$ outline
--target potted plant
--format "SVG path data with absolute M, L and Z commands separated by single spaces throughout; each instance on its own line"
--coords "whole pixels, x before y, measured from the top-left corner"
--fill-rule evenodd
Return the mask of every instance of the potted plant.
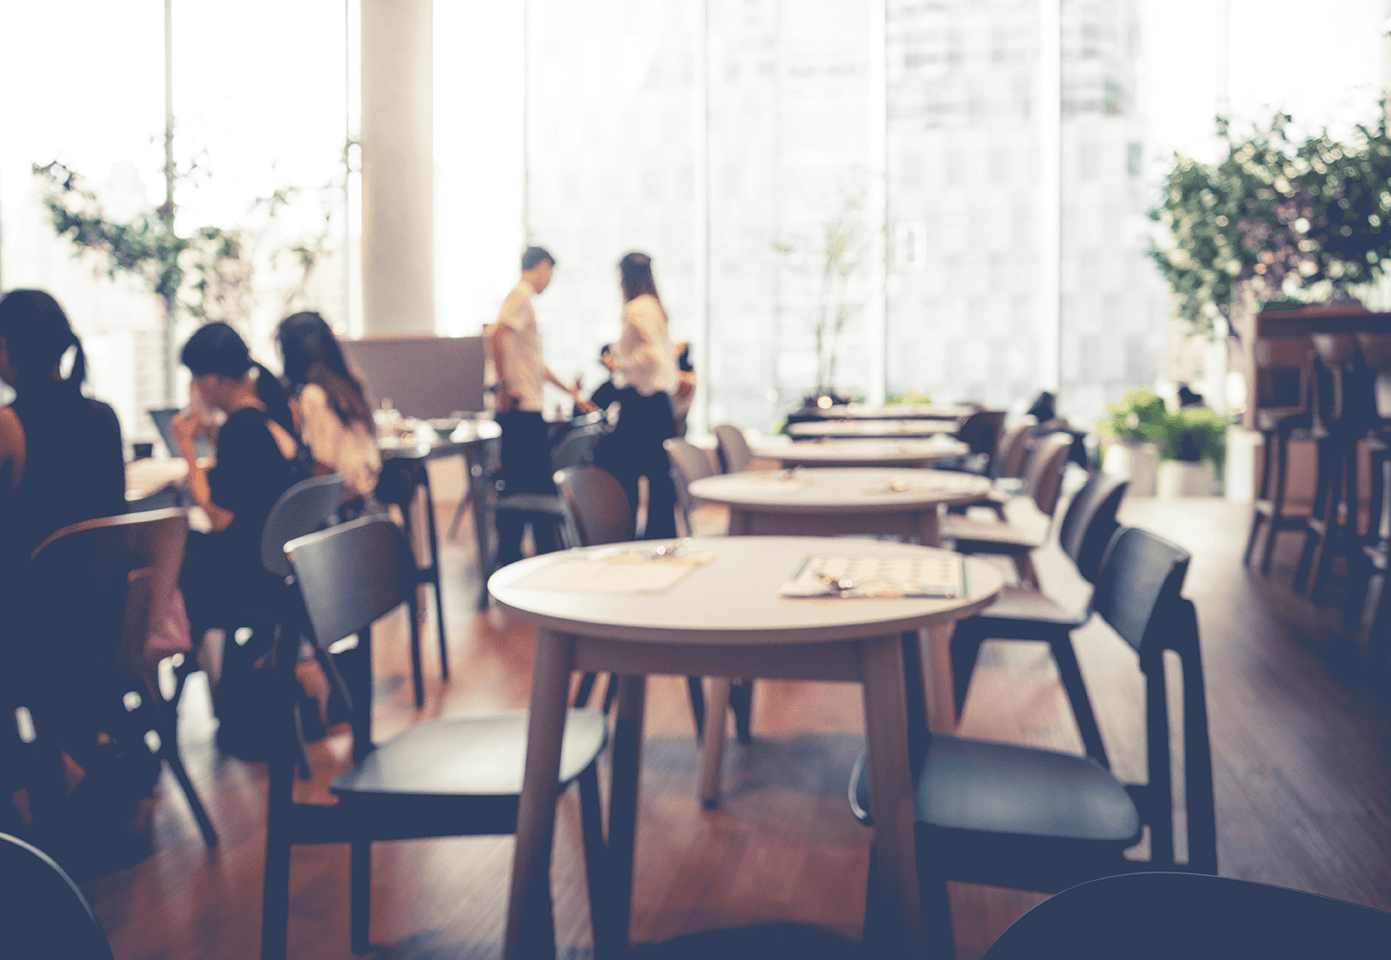
M 1221 415 L 1206 407 L 1193 406 L 1166 413 L 1164 439 L 1160 448 L 1160 461 L 1156 484 L 1156 494 L 1161 497 L 1213 495 L 1216 491 L 1225 461 L 1227 422 Z
M 1102 468 L 1105 472 L 1129 477 L 1131 496 L 1149 496 L 1154 494 L 1159 460 L 1158 445 L 1166 440 L 1168 435 L 1167 411 L 1163 399 L 1151 390 L 1139 388 L 1125 392 L 1118 402 L 1106 407 L 1106 417 L 1098 422 L 1098 431 L 1108 442 Z

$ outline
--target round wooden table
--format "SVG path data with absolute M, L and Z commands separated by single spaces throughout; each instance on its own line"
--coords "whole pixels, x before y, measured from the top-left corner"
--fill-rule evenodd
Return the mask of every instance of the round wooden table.
M 785 471 L 750 471 L 695 480 L 689 487 L 692 497 L 729 506 L 729 534 L 734 535 L 816 535 L 851 534 L 895 536 L 905 540 L 915 536 L 923 546 L 940 546 L 939 507 L 974 503 L 986 497 L 991 487 L 989 479 L 969 474 L 918 469 L 840 468 Z
M 751 453 L 758 458 L 778 461 L 782 468 L 807 467 L 915 467 L 928 468 L 941 461 L 957 459 L 969 453 L 969 447 L 963 442 L 943 437 L 935 437 L 930 439 L 912 438 L 898 440 L 884 439 L 831 439 L 813 442 L 767 441 L 750 443 Z
M 555 588 L 556 565 L 570 563 L 583 574 L 607 546 L 549 554 L 512 564 L 492 576 L 488 587 L 500 610 L 538 626 L 528 738 L 503 955 L 508 960 L 555 956 L 549 879 L 562 739 L 572 670 L 609 671 L 620 677 L 609 816 L 610 885 L 600 895 L 610 904 L 595 932 L 596 956 L 626 951 L 631 910 L 634 846 L 647 674 L 847 681 L 862 684 L 873 803 L 874 835 L 887 936 L 919 957 L 923 946 L 915 852 L 911 757 L 925 734 L 923 629 L 944 628 L 992 603 L 1002 585 L 1001 575 L 986 562 L 964 557 L 965 595 L 957 598 L 788 599 L 778 592 L 811 554 L 932 559 L 943 551 L 886 541 L 797 537 L 695 539 L 685 550 L 715 554 L 660 593 L 603 592 Z M 941 679 L 932 679 L 930 698 L 941 695 Z M 948 674 L 945 708 L 951 710 Z M 546 580 L 549 588 L 527 587 Z M 931 655 L 929 670 L 941 660 Z

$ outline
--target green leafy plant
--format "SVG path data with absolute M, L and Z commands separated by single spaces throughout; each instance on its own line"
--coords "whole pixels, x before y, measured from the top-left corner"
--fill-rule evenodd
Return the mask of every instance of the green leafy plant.
M 1177 315 L 1196 332 L 1211 335 L 1218 316 L 1229 320 L 1241 286 L 1246 285 L 1260 302 L 1289 298 L 1305 303 L 1327 299 L 1336 290 L 1377 280 L 1391 252 L 1391 142 L 1383 110 L 1376 125 L 1358 125 L 1346 141 L 1335 140 L 1326 130 L 1301 139 L 1291 134 L 1291 116 L 1279 114 L 1244 140 L 1230 138 L 1227 121 L 1219 119 L 1219 133 L 1228 137 L 1228 153 L 1212 166 L 1177 153 L 1151 218 L 1163 226 L 1168 243 L 1151 249 L 1151 257 L 1170 286 Z
M 931 396 L 916 390 L 911 390 L 888 397 L 884 402 L 886 406 L 913 406 L 917 405 L 928 406 L 932 404 Z
M 1167 411 L 1163 399 L 1151 390 L 1143 388 L 1138 388 L 1125 392 L 1119 401 L 1106 407 L 1106 416 L 1098 422 L 1099 432 L 1106 436 L 1135 443 L 1164 442 L 1167 438 Z
M 1166 433 L 1160 452 L 1161 458 L 1187 462 L 1212 462 L 1220 474 L 1225 462 L 1227 422 L 1221 415 L 1206 407 L 1186 407 L 1167 414 Z

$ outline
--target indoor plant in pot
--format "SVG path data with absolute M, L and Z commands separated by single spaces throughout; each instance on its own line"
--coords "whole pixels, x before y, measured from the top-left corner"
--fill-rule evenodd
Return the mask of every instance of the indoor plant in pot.
M 1130 477 L 1129 493 L 1133 496 L 1152 496 L 1155 492 L 1159 459 L 1158 444 L 1165 441 L 1168 435 L 1168 415 L 1163 399 L 1150 389 L 1138 388 L 1125 392 L 1118 402 L 1106 408 L 1106 417 L 1098 422 L 1098 431 L 1107 442 L 1103 466 L 1104 472 Z
M 1157 474 L 1156 493 L 1162 497 L 1187 496 L 1210 496 L 1216 493 L 1225 458 L 1227 422 L 1222 416 L 1207 407 L 1192 406 L 1165 413 L 1165 438 L 1160 447 L 1161 460 Z

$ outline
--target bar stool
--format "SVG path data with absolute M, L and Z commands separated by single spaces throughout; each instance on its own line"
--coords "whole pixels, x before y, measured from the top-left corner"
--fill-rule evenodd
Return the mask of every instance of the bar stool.
M 1366 440 L 1369 452 L 1371 481 L 1368 524 L 1358 549 L 1349 554 L 1349 597 L 1345 612 L 1345 625 L 1350 632 L 1360 629 L 1364 620 L 1365 607 L 1371 579 L 1385 577 L 1391 566 L 1391 530 L 1386 529 L 1389 510 L 1387 472 L 1391 467 L 1391 333 L 1358 332 L 1357 338 L 1367 369 L 1368 388 L 1364 400 L 1370 410 Z M 1369 657 L 1375 652 L 1379 638 L 1383 646 L 1391 640 L 1387 626 L 1391 611 L 1383 582 L 1380 601 L 1377 605 L 1376 624 L 1369 638 Z
M 1296 588 L 1302 591 L 1308 584 L 1311 600 L 1321 601 L 1336 557 L 1344 556 L 1351 565 L 1353 553 L 1360 553 L 1358 475 L 1358 445 L 1371 426 L 1371 403 L 1365 387 L 1369 384 L 1364 365 L 1358 365 L 1358 343 L 1353 333 L 1319 333 L 1311 336 L 1317 357 L 1314 429 L 1318 445 L 1318 476 L 1315 497 L 1308 523 L 1309 533 L 1295 578 Z
M 1255 371 L 1255 425 L 1264 440 L 1264 459 L 1260 489 L 1254 504 L 1252 522 L 1243 562 L 1249 564 L 1262 523 L 1269 525 L 1261 561 L 1261 573 L 1269 573 L 1277 534 L 1286 530 L 1300 531 L 1309 537 L 1308 516 L 1285 516 L 1284 511 L 1288 477 L 1288 449 L 1291 439 L 1311 437 L 1314 426 L 1310 393 L 1311 371 L 1311 348 L 1308 336 L 1276 336 L 1259 338 L 1253 344 Z M 1275 489 L 1271 491 L 1272 463 L 1275 475 Z

